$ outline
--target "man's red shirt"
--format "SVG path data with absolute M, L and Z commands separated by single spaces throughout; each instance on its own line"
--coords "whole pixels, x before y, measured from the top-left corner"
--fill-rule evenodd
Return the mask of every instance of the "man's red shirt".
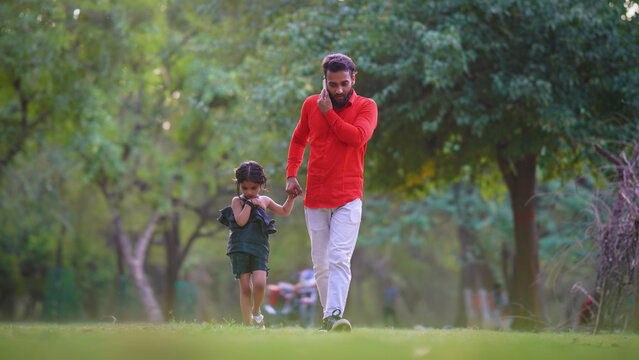
M 367 141 L 370 139 L 377 124 L 377 104 L 371 99 L 359 96 L 353 91 L 351 97 L 343 107 L 337 110 L 331 109 L 324 116 L 319 109 L 317 102 L 319 95 L 313 95 L 307 98 L 302 107 L 300 119 L 293 133 L 288 154 L 287 177 L 296 176 L 302 162 L 306 145 L 310 142 L 310 149 L 306 190 L 304 205 L 310 208 L 332 208 L 344 205 L 355 199 L 362 198 L 364 161 Z

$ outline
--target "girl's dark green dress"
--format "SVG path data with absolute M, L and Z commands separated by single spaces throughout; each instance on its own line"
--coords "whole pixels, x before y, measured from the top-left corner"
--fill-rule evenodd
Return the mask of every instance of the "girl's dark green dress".
M 252 208 L 249 219 L 244 226 L 240 226 L 236 223 L 231 206 L 225 208 L 220 210 L 221 214 L 218 221 L 224 225 L 229 227 L 229 239 L 227 249 L 227 255 L 236 252 L 243 252 L 260 257 L 264 256 L 268 257 L 269 251 L 268 235 L 276 232 L 274 225 L 275 221 L 271 219 L 263 209 L 257 206 L 250 204 Z

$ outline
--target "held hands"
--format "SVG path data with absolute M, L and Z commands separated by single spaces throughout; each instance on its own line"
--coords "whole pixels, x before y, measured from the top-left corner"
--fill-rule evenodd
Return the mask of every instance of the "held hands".
M 296 195 L 289 194 L 287 199 L 284 204 L 285 205 L 280 205 L 268 197 L 266 196 L 257 196 L 253 198 L 247 199 L 247 206 L 245 206 L 245 209 L 251 207 L 258 207 L 264 210 L 268 209 L 279 215 L 287 216 L 291 213 Z M 250 214 L 251 210 L 247 212 Z
M 294 198 L 298 196 L 301 196 L 303 193 L 302 189 L 298 182 L 296 177 L 288 177 L 286 181 L 286 186 L 285 190 L 289 195 L 289 199 Z

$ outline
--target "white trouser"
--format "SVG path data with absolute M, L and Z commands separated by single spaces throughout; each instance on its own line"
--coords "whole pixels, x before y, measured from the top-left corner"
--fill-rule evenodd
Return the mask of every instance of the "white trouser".
M 343 313 L 345 307 L 351 279 L 350 263 L 357 239 L 361 219 L 362 207 L 362 201 L 358 198 L 342 206 L 335 208 L 325 208 L 313 209 L 305 207 L 306 224 L 311 241 L 311 254 L 314 272 L 321 303 L 323 308 L 323 318 L 330 316 L 334 310 L 339 309 Z

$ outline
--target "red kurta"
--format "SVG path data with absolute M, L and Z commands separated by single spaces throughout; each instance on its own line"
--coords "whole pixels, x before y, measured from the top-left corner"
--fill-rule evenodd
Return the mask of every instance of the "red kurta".
M 332 208 L 341 206 L 357 198 L 362 198 L 364 159 L 367 141 L 370 139 L 377 124 L 377 104 L 371 99 L 359 96 L 354 92 L 347 103 L 341 109 L 328 111 L 324 116 L 319 109 L 317 102 L 319 95 L 313 95 L 307 98 L 302 107 L 301 116 L 292 136 L 288 154 L 287 177 L 296 176 L 302 161 L 306 146 L 310 139 L 310 149 L 306 190 L 304 205 L 310 208 Z

